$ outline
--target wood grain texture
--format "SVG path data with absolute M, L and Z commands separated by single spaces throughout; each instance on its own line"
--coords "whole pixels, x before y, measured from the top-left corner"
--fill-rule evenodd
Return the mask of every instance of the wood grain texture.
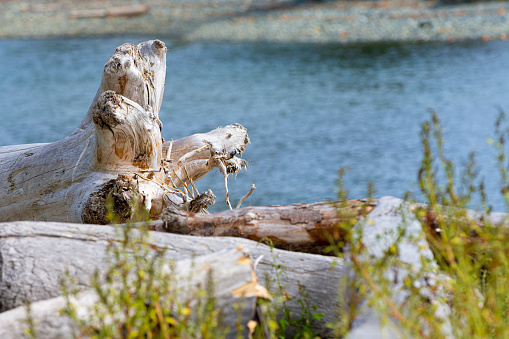
M 188 297 L 192 292 L 207 287 L 209 272 L 212 271 L 214 282 L 213 297 L 215 298 L 217 307 L 223 310 L 222 317 L 223 324 L 233 329 L 238 320 L 238 311 L 233 307 L 240 304 L 241 323 L 246 327 L 242 336 L 247 337 L 248 329 L 246 325 L 249 321 L 255 319 L 255 312 L 259 295 L 255 294 L 234 294 L 235 291 L 242 289 L 248 292 L 252 292 L 253 287 L 257 285 L 251 262 L 242 250 L 233 248 L 219 251 L 176 262 L 171 271 L 174 287 L 178 292 L 176 296 L 178 302 L 184 305 Z M 59 312 L 66 307 L 66 301 L 64 297 L 60 296 L 31 303 L 31 315 L 35 325 L 36 334 L 40 338 L 71 338 L 79 335 L 79 328 L 66 316 Z M 10 338 L 15 339 L 24 337 L 24 330 L 27 326 L 25 321 L 27 317 L 25 306 L 21 306 L 0 314 L 0 337 L 6 339 Z M 71 298 L 71 302 L 80 320 L 88 320 L 94 311 L 93 306 L 98 303 L 99 298 L 95 290 L 88 288 Z M 228 338 L 236 338 L 235 331 L 230 331 Z M 92 326 L 100 326 L 100 324 L 88 323 Z M 165 268 L 169 271 L 169 265 Z M 160 304 L 165 305 L 164 300 Z
M 343 206 L 338 202 L 327 202 L 304 204 L 248 207 L 210 214 L 188 213 L 171 210 L 164 211 L 161 216 L 162 222 L 155 222 L 155 229 L 172 233 L 205 236 L 228 236 L 244 238 L 257 241 L 264 239 L 270 239 L 279 248 L 297 251 L 323 254 L 323 249 L 330 244 L 331 239 L 340 240 L 344 233 L 338 225 L 348 219 L 361 220 L 376 207 L 377 200 L 361 200 L 351 199 Z
M 136 206 L 145 208 L 153 219 L 157 219 L 165 206 L 165 196 L 184 209 L 189 205 L 185 190 L 177 190 L 202 178 L 213 168 L 226 166 L 228 173 L 237 173 L 247 162 L 235 156 L 242 154 L 249 142 L 246 129 L 236 123 L 207 133 L 197 134 L 164 144 L 161 134 L 162 124 L 158 118 L 164 92 L 166 72 L 166 46 L 162 41 L 152 40 L 135 45 L 126 43 L 118 47 L 104 66 L 100 86 L 85 117 L 76 130 L 67 137 L 54 143 L 23 145 L 0 147 L 0 221 L 33 220 L 104 224 L 109 222 L 105 205 L 109 198 L 120 222 L 128 221 L 136 211 Z M 173 151 L 169 153 L 171 143 Z
M 105 250 L 109 242 L 118 241 L 119 237 L 113 226 L 86 225 L 62 223 L 21 221 L 0 224 L 0 261 L 1 265 L 0 294 L 0 310 L 5 311 L 23 305 L 27 299 L 34 301 L 57 297 L 61 293 L 59 281 L 66 268 L 78 281 L 78 285 L 85 288 L 89 285 L 89 278 L 96 269 L 105 270 Z M 255 269 L 259 282 L 265 285 L 265 280 L 274 281 L 276 273 L 274 263 L 280 265 L 285 272 L 281 277 L 281 283 L 291 300 L 287 304 L 294 314 L 300 314 L 301 307 L 297 300 L 301 297 L 298 285 L 304 286 L 307 291 L 310 305 L 317 305 L 316 311 L 325 315 L 321 321 L 313 323 L 315 328 L 325 335 L 329 333 L 324 324 L 337 320 L 339 303 L 338 288 L 339 281 L 346 272 L 341 259 L 303 253 L 290 252 L 276 249 L 271 250 L 268 246 L 246 239 L 227 237 L 203 237 L 154 232 L 150 244 L 155 249 L 165 249 L 167 258 L 175 261 L 182 260 L 223 250 L 240 247 L 255 260 L 260 260 Z M 278 287 L 272 282 L 271 289 Z

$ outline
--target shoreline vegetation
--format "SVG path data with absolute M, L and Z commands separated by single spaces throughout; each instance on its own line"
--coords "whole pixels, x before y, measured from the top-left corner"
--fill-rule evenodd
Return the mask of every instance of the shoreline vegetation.
M 372 43 L 443 42 L 509 40 L 509 2 L 489 2 L 455 5 L 437 5 L 434 1 L 398 0 L 325 1 L 267 0 L 155 0 L 139 1 L 117 0 L 108 1 L 46 0 L 32 1 L 0 0 L 0 39 L 64 37 L 84 37 L 125 34 L 149 35 L 188 42 L 201 41 L 311 43 L 337 43 L 341 44 Z

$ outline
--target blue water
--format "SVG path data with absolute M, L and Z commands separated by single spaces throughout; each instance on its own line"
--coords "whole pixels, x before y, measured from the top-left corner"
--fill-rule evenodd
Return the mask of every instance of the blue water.
M 254 182 L 257 189 L 244 205 L 263 205 L 321 201 L 334 198 L 336 173 L 340 167 L 350 167 L 344 182 L 352 198 L 366 196 L 368 180 L 374 182 L 377 197 L 387 195 L 403 197 L 407 190 L 418 196 L 417 175 L 421 157 L 419 133 L 421 123 L 429 117 L 428 108 L 436 110 L 443 123 L 447 153 L 461 164 L 470 151 L 476 151 L 491 202 L 498 211 L 504 209 L 498 190 L 499 179 L 494 163 L 494 153 L 485 140 L 492 135 L 498 107 L 509 111 L 509 46 L 507 42 L 368 46 L 347 47 L 330 45 L 278 44 L 176 43 L 163 39 L 168 47 L 166 89 L 160 117 L 164 125 L 163 138 L 170 140 L 237 122 L 247 127 L 251 142 L 243 157 L 249 161 L 248 172 L 241 172 L 230 184 L 232 203 L 236 203 Z M 72 132 L 84 116 L 99 85 L 102 67 L 117 46 L 125 42 L 138 43 L 152 37 L 127 36 L 88 39 L 0 40 L 0 145 L 55 141 Z M 218 173 L 212 173 L 197 184 L 200 191 L 211 187 L 218 198 L 215 210 L 225 209 L 222 176 Z

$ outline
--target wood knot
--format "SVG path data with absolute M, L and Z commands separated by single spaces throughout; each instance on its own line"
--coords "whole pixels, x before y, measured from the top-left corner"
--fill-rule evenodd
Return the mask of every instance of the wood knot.
M 113 127 L 121 123 L 121 121 L 116 113 L 116 109 L 121 105 L 121 98 L 116 92 L 112 91 L 104 91 L 101 95 L 94 108 L 93 115 L 93 121 L 96 126 L 103 128 L 106 126 Z
M 246 223 L 253 222 L 251 221 L 256 220 L 257 217 L 255 213 L 251 212 L 249 212 L 245 214 L 244 219 Z
M 135 211 L 135 207 L 134 200 L 138 199 L 137 190 L 134 184 L 128 176 L 121 174 L 116 179 L 112 179 L 107 182 L 100 188 L 93 192 L 89 197 L 82 211 L 81 218 L 84 224 L 110 224 L 112 221 L 107 215 L 111 214 L 116 218 L 113 221 L 123 223 L 129 220 Z M 112 207 L 107 208 L 108 204 Z

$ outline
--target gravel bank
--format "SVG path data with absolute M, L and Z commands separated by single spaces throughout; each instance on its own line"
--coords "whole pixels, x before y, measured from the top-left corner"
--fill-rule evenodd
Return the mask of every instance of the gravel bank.
M 417 42 L 509 39 L 509 2 L 500 2 L 435 8 L 431 2 L 416 2 L 405 7 L 395 1 L 331 2 L 320 4 L 266 9 L 270 5 L 284 4 L 283 0 L 204 0 L 94 1 L 51 0 L 30 2 L 4 0 L 0 5 L 0 38 L 36 38 L 60 36 L 92 36 L 114 34 L 145 34 L 178 39 L 184 41 L 263 41 L 329 43 L 408 42 Z M 76 13 L 89 13 L 84 11 L 140 4 L 149 6 L 148 12 L 142 15 L 127 17 L 119 16 L 77 17 Z

